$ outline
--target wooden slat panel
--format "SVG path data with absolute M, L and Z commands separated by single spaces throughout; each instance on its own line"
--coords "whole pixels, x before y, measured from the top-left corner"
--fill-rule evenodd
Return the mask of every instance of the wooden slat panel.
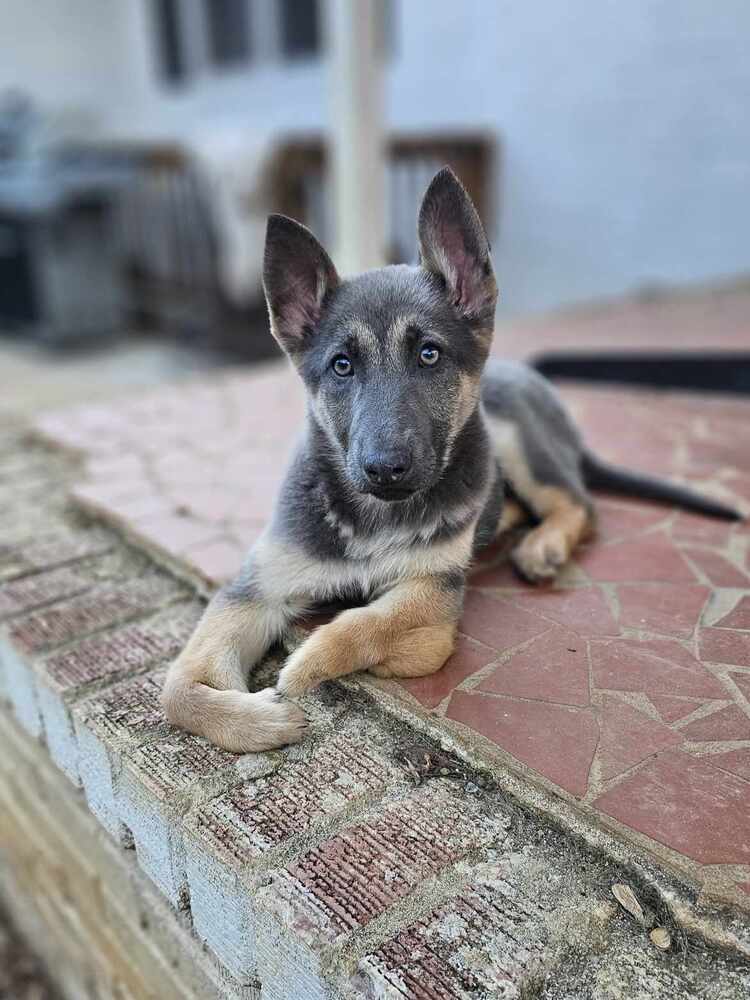
M 494 202 L 490 190 L 495 152 L 492 138 L 487 135 L 419 135 L 393 136 L 389 142 L 388 197 L 389 230 L 387 251 L 391 260 L 411 261 L 415 258 L 416 248 L 413 219 L 420 199 L 434 173 L 445 164 L 451 166 L 467 188 L 488 228 L 492 228 L 494 221 Z M 327 173 L 327 154 L 322 139 L 287 140 L 280 149 L 272 169 L 272 209 L 298 219 L 311 227 L 324 242 L 330 241 L 330 234 L 321 230 L 320 219 L 321 215 L 320 205 L 313 211 L 306 192 L 314 189 L 319 199 L 319 188 Z M 331 217 L 327 206 L 322 214 Z M 318 178 L 317 184 L 311 181 L 310 177 Z M 329 199 L 324 195 L 326 205 Z

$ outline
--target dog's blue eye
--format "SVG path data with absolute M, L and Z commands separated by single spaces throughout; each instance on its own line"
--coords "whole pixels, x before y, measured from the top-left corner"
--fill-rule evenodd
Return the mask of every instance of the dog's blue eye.
M 440 351 L 435 345 L 429 344 L 421 348 L 419 356 L 420 365 L 427 367 L 435 366 L 440 358 Z
M 332 362 L 332 368 L 337 375 L 341 377 L 346 377 L 352 375 L 353 367 L 351 361 L 344 355 L 337 355 Z

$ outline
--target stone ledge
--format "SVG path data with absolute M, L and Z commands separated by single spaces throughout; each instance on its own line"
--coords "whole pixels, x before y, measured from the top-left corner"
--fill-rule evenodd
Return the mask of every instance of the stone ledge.
M 665 957 L 652 948 L 645 933 L 609 901 L 612 881 L 629 881 L 676 939 L 688 933 L 691 890 L 600 835 L 596 851 L 539 809 L 522 805 L 529 798 L 519 781 L 511 795 L 498 779 L 471 767 L 451 749 L 378 707 L 360 684 L 330 685 L 304 701 L 313 734 L 301 745 L 271 754 L 233 756 L 166 725 L 157 701 L 164 670 L 199 615 L 202 604 L 187 587 L 99 529 L 71 522 L 63 504 L 48 503 L 49 566 L 37 556 L 19 559 L 30 536 L 21 529 L 0 553 L 9 610 L 0 645 L 5 697 L 25 735 L 1 719 L 4 749 L 0 778 L 16 832 L 3 848 L 24 882 L 0 881 L 4 895 L 21 894 L 29 928 L 52 926 L 60 954 L 47 956 L 50 964 L 67 970 L 62 985 L 69 996 L 89 996 L 70 970 L 89 948 L 109 963 L 110 996 L 256 998 L 261 984 L 264 1000 L 371 997 L 425 998 L 564 997 L 559 987 L 575 973 L 579 985 L 609 978 L 627 996 L 658 983 L 649 995 L 688 999 L 707 975 L 730 997 L 750 985 L 750 970 L 740 957 L 745 927 L 737 917 L 715 918 L 725 952 L 710 948 L 692 931 L 688 958 L 677 949 Z M 176 942 L 191 975 L 177 987 L 171 964 Z M 121 969 L 124 954 L 143 962 L 142 974 Z M 63 479 L 47 482 L 46 496 L 62 488 Z M 49 858 L 35 875 L 31 855 Z M 104 830 L 89 843 L 94 816 Z M 65 592 L 64 581 L 83 588 L 76 597 Z M 36 767 L 47 783 L 37 797 Z M 31 771 L 18 767 L 23 760 L 37 761 Z
M 750 776 L 750 645 L 745 607 L 750 601 L 750 525 L 718 521 L 634 499 L 597 497 L 597 537 L 579 549 L 551 586 L 526 587 L 510 569 L 510 538 L 484 553 L 470 575 L 456 650 L 438 674 L 391 684 L 383 701 L 392 710 L 394 696 L 406 699 L 414 726 L 429 718 L 438 739 L 453 737 L 458 752 L 476 748 L 480 766 L 512 770 L 583 811 L 592 821 L 675 867 L 709 896 L 749 908 L 750 858 L 743 801 Z M 83 459 L 72 500 L 138 542 L 175 574 L 201 586 L 231 577 L 268 517 L 283 464 L 303 413 L 302 385 L 288 366 L 272 365 L 262 371 L 236 371 L 96 407 L 86 406 L 40 419 L 35 430 L 60 446 L 74 445 Z M 750 420 L 748 400 L 640 389 L 566 384 L 560 389 L 590 447 L 610 462 L 675 479 L 750 513 L 747 450 L 736 431 Z M 198 430 L 185 437 L 186 420 Z M 629 413 L 625 434 L 620 415 Z
M 95 560 L 84 560 L 67 568 L 50 570 L 4 585 L 5 600 L 1 606 L 8 609 L 5 625 L 0 627 L 0 674 L 6 694 L 13 703 L 20 722 L 36 737 L 43 732 L 42 714 L 46 711 L 51 725 L 51 745 L 58 749 L 61 761 L 65 760 L 64 733 L 71 729 L 65 702 L 73 690 L 69 684 L 64 697 L 59 682 L 49 683 L 44 657 L 59 649 L 63 655 L 69 645 L 76 647 L 81 641 L 185 597 L 187 592 L 164 574 L 123 550 Z M 75 781 L 75 766 L 68 752 L 66 765 Z M 85 657 L 76 657 L 79 672 L 85 670 Z
M 2 564 L 0 579 L 11 580 L 42 569 L 49 570 L 88 557 L 100 555 L 112 548 L 116 541 L 110 532 L 99 529 L 83 531 L 65 531 L 45 537 L 28 536 L 19 543 L 12 546 L 6 543 L 0 542 L 0 560 Z
M 386 995 L 406 991 L 431 997 L 447 995 L 468 1000 L 480 991 L 501 996 L 538 963 L 543 963 L 544 948 L 549 932 L 545 924 L 546 908 L 536 900 L 525 894 L 505 878 L 503 866 L 488 866 L 476 881 L 464 889 L 459 896 L 410 925 L 359 961 L 352 983 L 365 994 Z M 475 955 L 474 968 L 468 967 L 464 955 Z
M 179 918 L 141 870 L 133 851 L 124 851 L 110 839 L 71 786 L 49 760 L 43 746 L 33 741 L 0 709 L 0 741 L 4 749 L 0 765 L 0 808 L 3 813 L 0 874 L 0 894 L 6 909 L 45 962 L 64 997 L 79 1000 L 158 998 L 162 1000 L 184 1000 L 189 997 L 228 1000 L 260 1000 L 258 984 L 242 987 L 196 941 L 188 919 Z

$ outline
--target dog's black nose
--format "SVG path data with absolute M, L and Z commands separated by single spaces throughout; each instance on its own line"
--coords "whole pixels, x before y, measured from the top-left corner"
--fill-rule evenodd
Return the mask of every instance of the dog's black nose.
M 376 454 L 372 454 L 367 457 L 363 465 L 364 471 L 369 481 L 376 485 L 387 486 L 395 484 L 403 480 L 411 468 L 412 458 L 409 452 L 404 449 L 393 449 Z

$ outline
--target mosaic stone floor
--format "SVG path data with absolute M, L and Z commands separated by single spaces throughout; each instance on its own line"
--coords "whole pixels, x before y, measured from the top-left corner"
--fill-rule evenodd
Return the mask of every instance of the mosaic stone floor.
M 404 683 L 400 694 L 498 748 L 550 787 L 631 830 L 706 865 L 730 865 L 750 893 L 750 525 L 723 523 L 644 503 L 602 497 L 598 533 L 552 587 L 530 588 L 513 576 L 502 552 L 490 553 L 472 574 L 457 652 L 438 675 Z M 302 392 L 293 375 L 279 366 L 252 373 L 235 370 L 207 379 L 120 400 L 47 414 L 37 420 L 36 431 L 59 444 L 78 449 L 86 457 L 84 478 L 74 492 L 78 502 L 125 528 L 130 535 L 213 584 L 231 576 L 269 514 L 285 460 L 303 412 Z M 562 392 L 592 445 L 603 457 L 640 469 L 675 477 L 750 511 L 750 401 L 697 395 L 567 385 Z

